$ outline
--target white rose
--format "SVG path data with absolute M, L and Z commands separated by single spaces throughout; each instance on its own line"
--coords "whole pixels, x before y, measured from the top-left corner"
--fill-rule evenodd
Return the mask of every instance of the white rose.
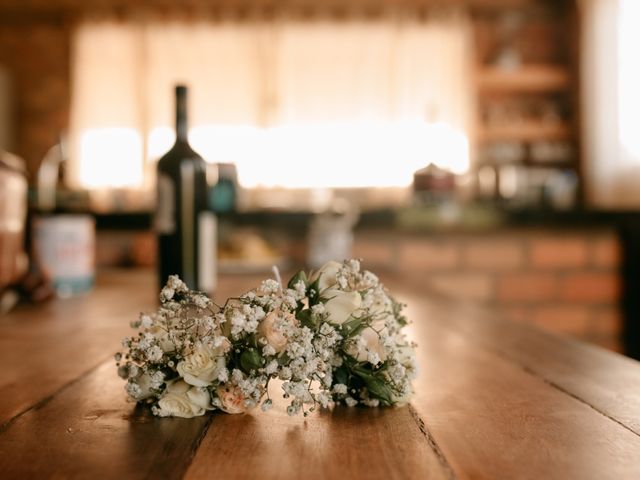
M 323 297 L 328 299 L 325 304 L 325 310 L 328 314 L 328 322 L 335 324 L 343 324 L 354 312 L 360 308 L 362 300 L 360 294 L 357 292 L 345 292 L 341 290 L 333 289 L 323 292 Z
M 229 347 L 229 341 L 217 348 L 213 348 L 203 345 L 198 346 L 194 351 L 177 364 L 176 368 L 179 374 L 184 380 L 188 384 L 200 387 L 204 387 L 209 385 L 217 378 L 220 373 L 226 366 L 226 361 L 224 355 Z
M 187 418 L 204 415 L 205 411 L 213 408 L 210 401 L 210 393 L 203 388 L 193 387 L 180 380 L 169 385 L 161 399 L 158 402 L 158 409 L 157 414 L 160 416 L 169 416 Z
M 368 353 L 376 353 L 381 362 L 383 362 L 387 359 L 387 352 L 382 343 L 378 332 L 371 327 L 367 327 L 360 333 L 359 337 L 362 348 L 358 348 L 358 344 L 353 343 L 346 352 L 360 362 L 368 361 Z
M 192 387 L 185 393 L 193 406 L 205 410 L 210 410 L 214 408 L 211 404 L 211 396 L 208 390 L 204 388 L 196 387 Z
M 221 410 L 230 414 L 236 414 L 245 413 L 248 409 L 245 404 L 245 397 L 241 389 L 237 386 L 221 385 L 215 390 L 221 404 Z
M 278 353 L 282 352 L 286 347 L 288 343 L 288 339 L 285 335 L 283 329 L 278 324 L 281 318 L 288 322 L 295 322 L 295 316 L 291 313 L 282 313 L 278 310 L 274 310 L 265 317 L 260 324 L 258 330 L 260 335 L 265 338 L 268 344 Z
M 318 279 L 318 287 L 320 293 L 327 289 L 333 287 L 337 283 L 336 276 L 338 272 L 342 267 L 342 264 L 334 261 L 330 261 L 320 268 L 320 269 L 316 274 L 311 277 L 312 282 Z

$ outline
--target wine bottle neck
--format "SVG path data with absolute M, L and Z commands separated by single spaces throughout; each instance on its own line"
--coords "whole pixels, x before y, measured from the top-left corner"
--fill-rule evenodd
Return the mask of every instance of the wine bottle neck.
M 187 100 L 186 89 L 182 88 L 178 88 L 176 91 L 176 141 L 188 142 L 188 130 L 187 107 Z

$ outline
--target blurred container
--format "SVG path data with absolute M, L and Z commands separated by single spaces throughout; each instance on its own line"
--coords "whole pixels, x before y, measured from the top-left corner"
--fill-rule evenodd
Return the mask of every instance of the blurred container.
M 424 203 L 428 204 L 437 203 L 446 203 L 454 200 L 456 191 L 456 178 L 454 174 L 435 165 L 431 164 L 426 167 L 415 172 L 413 179 L 413 187 L 414 199 L 419 203 Z
M 58 296 L 65 297 L 89 291 L 94 284 L 95 270 L 95 220 L 91 215 L 53 213 L 56 208 L 57 192 L 61 166 L 66 159 L 63 141 L 49 149 L 41 163 L 37 179 L 37 207 L 39 214 L 34 217 L 32 223 L 32 251 L 35 269 L 41 271 L 44 278 L 50 281 Z
M 559 210 L 571 210 L 575 208 L 577 204 L 578 188 L 578 178 L 575 172 L 570 170 L 566 170 L 556 172 L 547 179 L 544 186 L 544 190 L 545 200 L 552 209 Z
M 329 210 L 315 216 L 311 222 L 309 233 L 309 242 L 307 256 L 307 263 L 312 268 L 319 268 L 330 260 L 341 261 L 351 257 L 353 241 L 353 229 L 359 217 L 359 213 L 354 205 L 343 199 L 336 199 Z
M 34 219 L 33 226 L 33 237 L 34 257 L 46 276 L 51 280 L 59 297 L 66 297 L 90 290 L 94 284 L 95 270 L 95 220 L 90 215 L 63 215 L 40 216 Z
M 569 163 L 574 156 L 574 150 L 572 146 L 569 142 L 545 142 L 541 141 L 532 144 L 530 148 L 530 157 L 532 162 L 539 163 Z
M 17 282 L 26 273 L 28 266 L 28 261 L 24 246 L 24 238 L 27 208 L 28 185 L 22 162 L 19 158 L 5 152 L 0 151 L 0 292 L 9 286 Z
M 207 164 L 207 182 L 209 186 L 208 201 L 208 205 L 211 210 L 218 214 L 230 213 L 236 210 L 237 202 L 237 193 L 238 189 L 237 170 L 235 165 L 230 163 Z

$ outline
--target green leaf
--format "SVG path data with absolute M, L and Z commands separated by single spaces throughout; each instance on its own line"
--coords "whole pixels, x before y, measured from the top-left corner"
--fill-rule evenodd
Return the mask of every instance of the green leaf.
M 300 311 L 296 314 L 296 318 L 300 321 L 302 325 L 314 330 L 318 327 L 312 316 L 312 313 L 310 309 L 305 309 Z
M 253 333 L 248 336 L 246 341 L 248 345 L 252 346 L 250 347 L 258 348 L 258 339 L 255 333 Z
M 281 366 L 283 366 L 287 365 L 292 361 L 286 352 L 284 352 L 277 357 L 278 364 Z
M 241 353 L 240 359 L 240 366 L 246 373 L 250 373 L 251 370 L 257 370 L 263 366 L 263 359 L 257 350 L 253 349 L 249 349 Z
M 393 391 L 391 387 L 386 383 L 380 379 L 375 377 L 362 377 L 371 396 L 376 398 L 387 405 L 391 405 L 393 402 Z
M 366 326 L 362 318 L 353 318 L 347 321 L 340 326 L 340 331 L 341 335 L 345 338 L 353 337 L 362 331 Z
M 307 290 L 308 294 L 309 302 L 310 305 L 314 305 L 318 303 L 320 300 L 319 284 L 319 279 L 316 279 L 315 281 L 309 284 L 308 283 Z
M 357 374 L 359 376 L 364 379 L 373 379 L 374 377 L 374 372 L 369 368 L 362 366 L 365 364 L 356 364 L 351 367 L 353 372 Z
M 334 384 L 338 383 L 346 385 L 348 385 L 349 377 L 349 373 L 347 369 L 343 367 L 338 367 L 333 373 Z
M 300 281 L 304 281 L 305 287 L 307 284 L 307 277 L 305 272 L 304 271 L 300 271 L 294 275 L 289 281 L 287 285 L 287 287 L 291 289 L 295 289 L 295 285 Z

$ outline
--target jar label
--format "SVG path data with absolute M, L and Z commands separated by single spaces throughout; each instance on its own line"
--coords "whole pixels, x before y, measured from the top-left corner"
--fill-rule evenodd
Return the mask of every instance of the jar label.
M 176 231 L 175 212 L 175 187 L 171 178 L 167 174 L 158 173 L 157 189 L 156 212 L 154 224 L 156 232 L 160 234 L 172 234 Z
M 217 248 L 216 241 L 217 233 L 216 229 L 217 223 L 215 215 L 212 212 L 204 211 L 199 213 L 198 220 L 198 232 L 199 236 L 198 247 L 199 269 L 198 273 L 199 277 L 198 281 L 200 290 L 213 294 L 216 287 L 217 254 L 216 250 Z

